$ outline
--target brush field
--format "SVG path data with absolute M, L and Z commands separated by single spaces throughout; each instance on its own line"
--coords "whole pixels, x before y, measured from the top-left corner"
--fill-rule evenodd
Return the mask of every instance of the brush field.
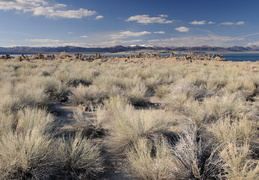
M 168 59 L 133 61 L 108 61 L 96 60 L 92 62 L 80 61 L 70 61 L 65 59 L 55 60 L 33 60 L 20 62 L 16 59 L 0 61 L 0 180 L 12 179 L 27 180 L 77 179 L 160 180 L 259 180 L 259 62 L 229 62 L 205 61 L 176 61 Z

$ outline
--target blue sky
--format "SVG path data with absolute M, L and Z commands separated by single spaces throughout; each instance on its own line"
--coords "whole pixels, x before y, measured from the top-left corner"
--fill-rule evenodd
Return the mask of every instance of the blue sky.
M 225 47 L 238 45 L 245 46 L 259 45 L 259 0 L 148 0 L 46 0 L 0 0 L 0 46 L 8 47 L 17 46 L 47 46 L 51 47 L 62 46 L 101 47 L 108 47 L 118 45 L 175 46 L 200 46 L 204 45 Z

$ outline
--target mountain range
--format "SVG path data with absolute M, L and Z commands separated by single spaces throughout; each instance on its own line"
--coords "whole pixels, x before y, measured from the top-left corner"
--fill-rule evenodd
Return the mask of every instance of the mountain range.
M 49 53 L 57 53 L 61 52 L 76 53 L 112 53 L 142 51 L 154 51 L 154 52 L 158 51 L 171 52 L 169 51 L 186 52 L 218 52 L 222 53 L 241 52 L 259 52 L 259 47 L 257 46 L 245 47 L 241 46 L 225 47 L 212 47 L 208 46 L 190 47 L 152 47 L 143 45 L 141 46 L 137 45 L 129 46 L 125 46 L 117 45 L 119 46 L 101 48 L 99 47 L 94 48 L 76 47 L 72 46 L 56 47 L 21 47 L 23 46 L 15 47 L 0 47 L 0 54 L 28 54 Z

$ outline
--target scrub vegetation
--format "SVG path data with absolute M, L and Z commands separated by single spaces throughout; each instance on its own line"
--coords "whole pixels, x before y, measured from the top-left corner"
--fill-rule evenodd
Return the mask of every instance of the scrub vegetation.
M 162 60 L 126 61 L 109 61 L 96 60 L 92 62 L 82 61 L 70 61 L 66 59 L 54 60 L 42 60 L 20 61 L 13 59 L 0 61 L 0 179 L 104 179 L 175 180 L 185 179 L 246 180 L 257 180 L 259 175 L 259 63 L 200 61 L 191 62 L 166 59 Z

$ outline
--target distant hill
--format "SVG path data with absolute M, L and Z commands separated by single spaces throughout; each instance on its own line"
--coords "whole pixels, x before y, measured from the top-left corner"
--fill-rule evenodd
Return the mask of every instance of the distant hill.
M 176 51 L 183 52 L 181 51 L 190 52 L 223 52 L 221 53 L 228 52 L 254 52 L 258 51 L 259 53 L 259 47 L 255 46 L 249 47 L 238 46 L 230 47 L 212 47 L 208 46 L 192 47 L 161 47 L 139 46 L 138 45 L 132 46 L 123 46 L 117 45 L 119 46 L 100 48 L 92 48 L 76 47 L 72 46 L 56 47 L 0 47 L 0 54 L 23 54 L 21 53 L 28 54 L 49 53 L 57 53 L 61 52 L 76 53 L 74 52 L 83 53 L 116 53 L 120 52 L 137 51 L 153 50 L 154 51 L 165 51 L 167 52 L 172 51 Z

